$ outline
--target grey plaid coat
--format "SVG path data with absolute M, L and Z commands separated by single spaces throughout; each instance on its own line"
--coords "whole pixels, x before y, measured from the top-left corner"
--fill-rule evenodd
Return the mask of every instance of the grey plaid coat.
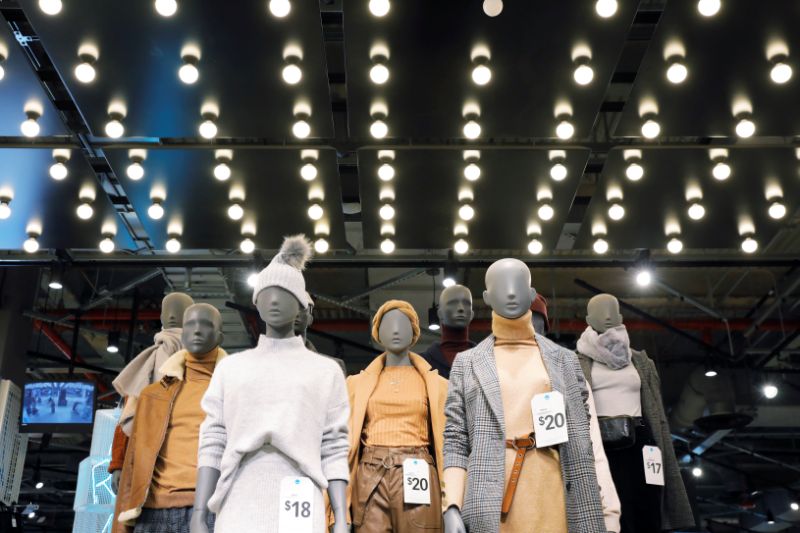
M 468 533 L 496 533 L 500 527 L 502 498 L 505 490 L 505 426 L 501 393 L 494 357 L 494 336 L 490 336 L 474 348 L 458 355 L 451 371 L 449 391 L 445 409 L 444 459 L 445 468 L 456 467 L 467 470 L 467 484 L 462 513 Z M 570 533 L 602 533 L 606 531 L 589 430 L 587 399 L 588 393 L 582 371 L 576 355 L 537 334 L 536 338 L 554 390 L 562 393 L 565 401 L 569 441 L 559 446 L 563 478 L 568 528 Z M 523 503 L 518 493 L 514 503 Z

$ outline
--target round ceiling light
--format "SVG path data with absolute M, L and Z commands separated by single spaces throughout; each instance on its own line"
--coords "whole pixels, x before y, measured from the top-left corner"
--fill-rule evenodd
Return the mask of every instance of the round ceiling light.
M 618 4 L 617 0 L 597 0 L 595 4 L 595 10 L 598 15 L 603 18 L 609 18 L 617 12 L 618 8 Z
M 778 201 L 774 201 L 768 208 L 768 213 L 771 218 L 778 220 L 783 218 L 787 215 L 787 210 L 786 205 Z
M 468 204 L 465 204 L 460 207 L 458 212 L 459 216 L 462 220 L 468 221 L 473 219 L 475 212 L 473 207 Z
M 469 181 L 475 181 L 479 179 L 481 175 L 481 169 L 476 163 L 470 163 L 464 167 L 464 177 Z
M 272 14 L 274 16 L 278 18 L 283 18 L 289 15 L 291 9 L 291 5 L 289 0 L 270 0 L 268 6 L 269 10 Z
M 32 138 L 38 136 L 40 132 L 40 127 L 36 119 L 31 117 L 22 122 L 20 128 L 22 134 L 26 137 Z
M 23 242 L 23 248 L 25 252 L 30 253 L 36 253 L 39 249 L 39 244 L 37 239 L 35 236 L 31 236 Z
M 282 70 L 282 77 L 285 82 L 290 85 L 295 85 L 299 83 L 302 79 L 302 70 L 298 65 L 294 64 L 287 64 Z
M 597 238 L 593 244 L 593 250 L 598 254 L 605 254 L 609 249 L 609 245 L 607 241 L 601 238 Z
M 93 82 L 96 78 L 96 69 L 89 61 L 85 61 L 80 63 L 75 67 L 74 72 L 76 79 L 80 82 L 86 84 Z
M 395 176 L 395 171 L 394 167 L 390 164 L 384 162 L 378 169 L 377 173 L 380 180 L 386 182 L 393 180 Z
M 176 0 L 155 0 L 155 8 L 158 14 L 164 17 L 170 17 L 174 15 L 177 11 L 178 5 Z
M 381 139 L 385 138 L 388 134 L 388 125 L 384 121 L 380 120 L 374 120 L 370 127 L 370 134 L 376 139 Z
M 668 81 L 674 84 L 681 84 L 687 79 L 688 75 L 688 68 L 682 63 L 676 61 L 669 66 L 667 70 L 666 74 Z
M 255 249 L 255 244 L 253 240 L 247 237 L 240 242 L 240 249 L 242 253 L 247 254 L 252 254 Z
M 179 240 L 175 237 L 170 237 L 165 244 L 166 250 L 170 253 L 178 253 L 181 249 L 181 244 Z
M 593 81 L 594 73 L 593 69 L 587 64 L 582 64 L 577 67 L 574 71 L 573 76 L 576 83 L 583 86 L 590 84 Z
M 304 120 L 299 120 L 294 123 L 292 129 L 293 135 L 298 138 L 303 139 L 307 138 L 311 132 L 311 128 L 309 124 Z
M 306 181 L 313 181 L 318 176 L 318 172 L 317 168 L 314 164 L 310 163 L 306 163 L 301 167 L 300 172 L 301 178 Z
M 202 137 L 206 139 L 211 139 L 215 138 L 219 130 L 213 120 L 207 119 L 202 122 L 199 127 L 199 132 Z
M 324 211 L 322 207 L 318 204 L 312 204 L 307 211 L 308 215 L 312 220 L 317 221 L 321 219 L 324 215 Z
M 369 0 L 368 8 L 372 15 L 376 17 L 382 17 L 386 16 L 389 12 L 391 7 L 389 0 Z
M 568 171 L 566 166 L 562 163 L 556 163 L 551 167 L 550 171 L 550 175 L 553 180 L 559 182 L 564 180 L 567 176 Z
M 644 170 L 642 166 L 638 163 L 635 162 L 628 165 L 625 172 L 627 178 L 631 181 L 638 181 L 642 179 L 644 175 Z
M 737 124 L 735 129 L 738 136 L 742 138 L 748 138 L 755 134 L 756 127 L 753 121 L 749 119 L 743 118 Z
M 93 207 L 88 203 L 85 202 L 80 204 L 76 210 L 76 213 L 79 218 L 83 220 L 88 220 L 93 216 L 94 212 Z
M 226 181 L 231 177 L 232 173 L 230 166 L 226 162 L 221 162 L 214 167 L 213 173 L 215 178 L 219 181 Z
M 323 238 L 318 238 L 314 243 L 314 247 L 315 251 L 319 254 L 325 254 L 329 249 L 329 244 L 327 240 Z
M 185 63 L 180 67 L 178 72 L 179 78 L 184 84 L 191 85 L 195 83 L 199 80 L 199 70 L 195 64 L 191 63 Z
M 679 254 L 683 249 L 683 244 L 681 240 L 675 237 L 673 237 L 668 241 L 667 246 L 667 250 L 672 254 Z
M 159 220 L 164 216 L 165 212 L 163 207 L 160 202 L 154 202 L 149 207 L 147 212 L 149 217 L 154 220 Z
M 102 253 L 108 254 L 113 252 L 115 248 L 115 243 L 110 237 L 106 237 L 101 240 L 99 244 L 99 248 Z
M 693 220 L 698 220 L 702 219 L 705 215 L 706 211 L 703 205 L 697 202 L 693 202 L 688 209 L 688 213 L 689 217 Z
M 537 212 L 540 219 L 544 221 L 548 221 L 552 219 L 554 215 L 554 210 L 552 206 L 548 204 L 544 204 L 539 207 Z
M 386 237 L 380 244 L 381 251 L 386 254 L 392 254 L 395 250 L 395 246 L 394 242 L 390 239 Z
M 698 0 L 697 7 L 698 11 L 702 16 L 707 17 L 711 17 L 715 15 L 720 11 L 721 7 L 721 0 Z
M 377 85 L 381 85 L 385 84 L 388 80 L 390 75 L 388 67 L 381 63 L 379 63 L 372 66 L 369 73 L 370 78 L 373 83 Z
M 138 181 L 143 178 L 145 174 L 145 170 L 142 164 L 138 161 L 134 161 L 126 168 L 126 173 L 129 178 L 134 181 Z
M 641 131 L 643 136 L 648 139 L 653 139 L 657 137 L 660 133 L 661 129 L 659 123 L 652 119 L 649 119 L 642 124 Z
M 240 204 L 234 203 L 228 208 L 227 213 L 230 219 L 237 221 L 242 219 L 244 215 L 244 210 Z
M 731 167 L 725 162 L 721 161 L 721 162 L 716 163 L 712 169 L 712 175 L 716 180 L 721 181 L 727 180 L 731 174 Z
M 473 82 L 477 85 L 482 86 L 486 85 L 491 81 L 492 75 L 492 70 L 487 66 L 482 64 L 474 67 L 471 74 Z
M 775 63 L 770 72 L 770 76 L 773 82 L 777 84 L 785 84 L 792 78 L 793 70 L 791 66 L 784 62 L 780 61 Z
M 756 252 L 758 248 L 758 242 L 751 237 L 747 237 L 741 242 L 741 247 L 744 252 L 748 254 L 751 254 Z
M 537 239 L 532 239 L 529 243 L 527 248 L 530 254 L 535 255 L 539 255 L 543 250 L 543 244 Z
M 454 250 L 457 254 L 462 255 L 468 252 L 469 248 L 469 244 L 466 240 L 462 238 L 457 240 L 454 244 Z
M 609 207 L 608 212 L 609 217 L 614 221 L 618 221 L 622 219 L 625 214 L 625 209 L 621 204 L 615 203 Z
M 62 161 L 58 161 L 52 165 L 49 170 L 49 173 L 52 179 L 59 181 L 64 180 L 68 175 L 68 170 L 65 164 Z
M 48 15 L 53 16 L 59 14 L 62 10 L 63 6 L 61 0 L 39 0 L 39 6 L 42 12 Z
M 484 0 L 483 5 L 483 10 L 486 15 L 490 17 L 496 17 L 502 12 L 503 8 L 503 0 Z
M 559 139 L 566 140 L 571 139 L 575 132 L 574 126 L 567 120 L 563 120 L 559 122 L 556 128 L 556 134 Z
M 106 124 L 105 128 L 105 132 L 109 138 L 117 139 L 123 136 L 125 131 L 124 126 L 120 120 L 116 119 L 112 119 Z
M 481 127 L 475 120 L 470 120 L 465 124 L 463 128 L 463 135 L 469 139 L 475 139 L 480 136 L 481 132 Z
M 382 220 L 387 221 L 392 220 L 395 215 L 395 209 L 389 204 L 384 204 L 379 211 L 379 215 Z

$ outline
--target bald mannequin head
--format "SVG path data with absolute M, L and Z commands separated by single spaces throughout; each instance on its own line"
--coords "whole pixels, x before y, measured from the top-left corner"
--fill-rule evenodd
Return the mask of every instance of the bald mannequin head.
M 223 338 L 221 313 L 214 307 L 205 303 L 197 303 L 187 308 L 183 317 L 182 343 L 186 350 L 194 356 L 208 354 L 221 344 Z
M 166 295 L 162 300 L 161 315 L 160 317 L 163 329 L 178 328 L 182 327 L 184 314 L 187 308 L 194 303 L 192 298 L 184 293 L 175 292 Z
M 619 310 L 619 301 L 613 295 L 607 294 L 599 294 L 590 299 L 587 305 L 587 314 L 586 321 L 588 325 L 597 332 L 602 333 L 609 329 L 622 325 L 623 318 Z
M 519 260 L 511 258 L 495 261 L 487 270 L 485 278 L 486 289 L 483 294 L 484 301 L 499 315 L 505 318 L 514 319 L 524 315 L 530 308 L 537 292 L 531 287 L 531 274 L 526 264 Z
M 438 316 L 441 324 L 447 327 L 457 329 L 463 329 L 467 328 L 474 317 L 474 312 L 472 306 L 472 297 L 471 293 L 467 287 L 460 285 L 454 285 L 443 290 L 440 295 L 439 300 Z

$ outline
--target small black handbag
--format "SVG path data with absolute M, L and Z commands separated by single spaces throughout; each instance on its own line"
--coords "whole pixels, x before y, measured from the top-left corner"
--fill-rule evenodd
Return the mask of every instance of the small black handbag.
M 609 450 L 618 450 L 630 448 L 636 444 L 636 427 L 637 423 L 636 418 L 629 416 L 614 416 L 612 417 L 598 417 L 599 426 L 604 447 Z

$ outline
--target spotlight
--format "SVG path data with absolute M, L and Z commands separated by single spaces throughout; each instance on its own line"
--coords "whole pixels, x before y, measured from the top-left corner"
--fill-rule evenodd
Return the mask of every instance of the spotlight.
M 454 251 L 458 254 L 462 255 L 466 253 L 469 249 L 469 245 L 467 241 L 463 238 L 457 240 L 454 244 Z
M 315 250 L 318 254 L 322 254 L 326 253 L 329 249 L 329 244 L 327 240 L 323 238 L 318 238 L 314 243 Z
M 374 120 L 370 127 L 370 134 L 376 139 L 382 139 L 386 137 L 388 133 L 388 125 L 382 120 Z
M 322 207 L 318 204 L 312 204 L 307 211 L 308 217 L 315 221 L 320 220 L 324 215 L 324 211 Z
M 473 81 L 476 85 L 483 86 L 487 84 L 491 81 L 492 75 L 492 71 L 487 65 L 483 64 L 479 64 L 473 68 L 471 76 Z
M 694 467 L 693 467 L 691 472 L 694 477 L 700 477 L 703 475 L 703 471 L 701 467 L 696 466 Z
M 200 73 L 196 65 L 197 59 L 190 56 L 183 57 L 184 64 L 180 67 L 178 72 L 179 78 L 184 84 L 191 85 L 198 81 Z
M 703 205 L 697 202 L 693 202 L 689 207 L 687 212 L 689 217 L 693 220 L 701 220 L 705 215 L 706 211 Z
M 593 244 L 593 250 L 598 254 L 603 254 L 607 253 L 609 249 L 609 245 L 607 241 L 601 238 L 597 238 Z
M 575 132 L 574 126 L 567 120 L 563 120 L 559 122 L 556 128 L 556 134 L 559 139 L 566 140 L 571 139 Z
M 384 204 L 379 211 L 379 215 L 381 219 L 385 221 L 392 220 L 395 215 L 395 209 L 389 204 Z
M 305 120 L 300 119 L 293 124 L 292 131 L 294 136 L 300 139 L 304 139 L 308 137 L 311 132 L 311 128 L 308 122 Z
M 227 213 L 230 219 L 237 221 L 242 219 L 244 215 L 244 210 L 240 204 L 234 203 L 228 208 Z
M 615 203 L 609 207 L 608 212 L 609 217 L 614 221 L 618 221 L 622 219 L 625 214 L 625 209 L 621 204 Z
M 768 399 L 773 399 L 777 396 L 779 391 L 778 387 L 772 384 L 765 384 L 762 389 L 763 396 Z
M 228 180 L 231 176 L 232 172 L 230 167 L 224 160 L 216 165 L 213 172 L 215 179 L 220 181 L 224 181 Z
M 782 203 L 778 201 L 774 201 L 768 208 L 768 212 L 770 217 L 777 220 L 782 219 L 786 215 L 787 211 L 786 206 Z
M 302 69 L 296 64 L 292 63 L 285 66 L 282 71 L 282 77 L 285 82 L 290 85 L 295 85 L 299 83 L 302 79 Z
M 63 159 L 58 158 L 54 164 L 50 167 L 49 172 L 52 179 L 59 181 L 64 180 L 68 175 L 68 170 Z
M 212 139 L 216 137 L 218 132 L 218 128 L 214 121 L 210 116 L 200 123 L 198 130 L 202 138 L 208 139 Z
M 106 123 L 105 128 L 105 132 L 108 137 L 115 139 L 117 139 L 123 136 L 125 132 L 125 128 L 121 121 L 122 117 L 115 114 L 110 115 L 110 120 Z
M 645 268 L 641 268 L 636 275 L 636 282 L 639 286 L 644 287 L 649 286 L 652 280 L 652 275 L 649 269 Z
M 118 353 L 119 351 L 120 337 L 120 333 L 117 331 L 113 331 L 108 334 L 107 343 L 107 351 L 110 353 Z
M 155 0 L 155 8 L 158 14 L 164 17 L 170 17 L 174 15 L 177 11 L 178 7 L 176 0 Z
M 381 242 L 380 247 L 382 252 L 386 254 L 392 254 L 395 250 L 395 244 L 391 239 L 387 238 Z
M 283 18 L 290 14 L 291 9 L 291 5 L 289 0 L 270 0 L 268 5 L 269 9 L 273 16 L 279 18 Z
M 165 244 L 167 252 L 175 254 L 181 250 L 181 244 L 177 237 L 172 236 L 168 239 Z
M 12 214 L 12 210 L 10 207 L 10 199 L 2 198 L 0 201 L 0 220 L 4 220 L 9 218 Z
M 140 161 L 135 160 L 127 167 L 126 172 L 127 176 L 132 180 L 135 181 L 141 180 L 145 174 L 145 170 L 143 166 Z
M 698 11 L 702 16 L 707 17 L 711 17 L 717 14 L 721 7 L 721 0 L 698 0 L 697 7 Z
M 76 209 L 76 213 L 79 218 L 83 220 L 88 220 L 93 216 L 94 212 L 93 208 L 90 203 L 86 202 L 82 202 Z
M 668 67 L 666 74 L 668 81 L 674 84 L 681 84 L 687 79 L 688 75 L 688 70 L 686 66 L 680 61 L 676 60 Z
M 712 171 L 712 175 L 716 180 L 721 181 L 727 180 L 731 174 L 731 168 L 725 161 L 720 161 L 714 165 Z
M 253 273 L 249 274 L 246 280 L 246 281 L 249 286 L 254 288 L 257 282 L 258 278 L 258 273 Z
M 603 18 L 609 18 L 617 12 L 618 8 L 618 4 L 617 0 L 597 0 L 595 6 L 595 10 L 598 15 Z
M 481 175 L 481 168 L 477 164 L 473 163 L 469 163 L 464 169 L 464 177 L 469 181 L 475 181 L 479 179 Z
M 742 138 L 748 138 L 755 134 L 756 127 L 753 121 L 747 118 L 743 118 L 738 121 L 735 129 L 738 136 Z
M 457 265 L 455 261 L 449 260 L 445 265 L 443 275 L 442 285 L 446 288 L 456 285 L 457 281 L 458 269 Z
M 301 167 L 300 172 L 301 178 L 306 181 L 313 181 L 318 176 L 318 171 L 315 165 L 311 163 L 306 163 Z
M 30 253 L 36 253 L 39 249 L 39 244 L 37 239 L 38 235 L 30 234 L 29 233 L 29 237 L 23 243 L 23 248 L 25 252 Z
M 391 181 L 395 176 L 395 170 L 393 166 L 387 163 L 383 163 L 378 169 L 377 173 L 380 180 L 386 182 Z
M 115 247 L 114 240 L 110 236 L 106 236 L 99 242 L 99 248 L 102 253 L 108 254 L 114 251 Z
M 473 207 L 468 204 L 465 204 L 460 207 L 458 212 L 459 216 L 462 220 L 468 221 L 473 218 L 475 213 Z
M 247 237 L 241 241 L 240 245 L 240 249 L 242 253 L 247 254 L 252 254 L 255 249 L 255 244 L 253 240 Z
M 481 135 L 481 126 L 474 120 L 470 120 L 463 126 L 463 135 L 469 139 L 475 139 Z
M 152 204 L 149 207 L 147 212 L 149 217 L 154 220 L 158 220 L 162 218 L 165 212 L 165 211 L 160 201 L 154 199 Z
M 496 17 L 502 12 L 503 8 L 503 0 L 484 0 L 483 5 L 483 10 L 486 15 L 490 17 Z
M 381 85 L 385 84 L 388 80 L 390 75 L 388 67 L 382 63 L 377 63 L 371 67 L 369 74 L 370 78 L 373 83 L 377 85 Z
M 96 70 L 94 66 L 95 58 L 85 55 L 81 58 L 81 62 L 74 68 L 74 75 L 78 81 L 84 84 L 92 83 L 96 78 Z
M 554 211 L 553 207 L 548 204 L 544 204 L 539 207 L 537 212 L 540 219 L 544 221 L 548 221 L 552 219 L 554 215 Z
M 750 254 L 755 253 L 758 248 L 758 242 L 754 238 L 750 237 L 746 237 L 741 244 L 741 248 L 745 253 Z
M 675 237 L 672 237 L 667 244 L 667 249 L 670 253 L 675 254 L 679 254 L 683 249 L 683 244 L 681 240 Z
M 627 167 L 625 173 L 627 178 L 631 181 L 637 181 L 641 180 L 644 175 L 644 169 L 640 164 L 636 162 L 631 162 Z
M 32 138 L 38 136 L 40 132 L 40 126 L 38 122 L 39 114 L 31 112 L 27 113 L 28 118 L 20 124 L 20 129 L 22 134 L 26 137 Z
M 370 11 L 374 16 L 379 18 L 387 15 L 390 9 L 390 4 L 389 0 L 370 0 L 368 6 Z
M 705 364 L 705 371 L 704 373 L 705 377 L 712 378 L 717 376 L 718 372 L 713 364 L 709 359 Z
M 590 84 L 592 81 L 594 76 L 594 72 L 592 68 L 587 64 L 580 64 L 574 71 L 573 76 L 576 83 L 583 86 Z
M 782 61 L 777 61 L 773 66 L 770 72 L 770 76 L 773 82 L 777 84 L 784 84 L 788 82 L 791 78 L 793 73 L 792 67 L 788 64 Z
M 553 165 L 550 170 L 550 175 L 553 180 L 558 182 L 562 181 L 566 178 L 568 173 L 567 168 L 564 164 L 559 162 Z
M 62 10 L 63 6 L 61 0 L 39 0 L 39 6 L 42 11 L 46 14 L 52 16 L 59 14 Z
M 660 133 L 660 127 L 659 123 L 652 119 L 648 119 L 648 120 L 644 122 L 641 128 L 642 135 L 648 139 L 653 139 L 657 137 Z
M 528 250 L 532 255 L 536 255 L 540 254 L 543 250 L 543 244 L 539 240 L 534 238 L 529 242 L 528 246 Z
M 32 520 L 36 518 L 36 512 L 34 511 L 32 511 L 28 513 L 27 516 L 28 519 Z
M 438 310 L 436 305 L 434 305 L 428 309 L 428 329 L 432 331 L 439 331 L 440 327 L 438 314 Z

